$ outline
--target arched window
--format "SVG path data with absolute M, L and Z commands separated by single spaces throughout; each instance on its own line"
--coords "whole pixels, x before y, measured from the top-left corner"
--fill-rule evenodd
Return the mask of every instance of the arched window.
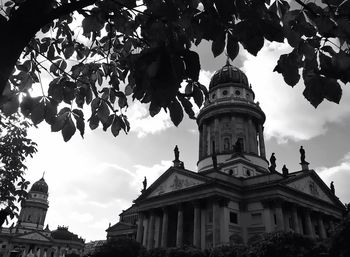
M 224 151 L 229 151 L 230 149 L 230 139 L 226 137 L 225 139 L 224 137 Z

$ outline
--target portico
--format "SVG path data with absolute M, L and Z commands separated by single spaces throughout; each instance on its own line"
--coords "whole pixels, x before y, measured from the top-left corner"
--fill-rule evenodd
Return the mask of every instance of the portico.
M 225 199 L 221 197 L 210 197 L 206 199 L 198 199 L 166 206 L 160 208 L 156 208 L 140 211 L 138 223 L 144 225 L 138 226 L 137 235 L 137 241 L 141 243 L 148 249 L 159 247 L 180 247 L 186 245 L 193 245 L 196 247 L 205 249 L 208 246 L 216 246 L 229 243 L 229 236 L 228 232 L 229 228 L 227 220 L 228 214 L 225 204 Z M 148 229 L 147 233 L 143 232 Z M 158 219 L 158 223 L 154 222 Z M 202 237 L 202 234 L 207 235 Z

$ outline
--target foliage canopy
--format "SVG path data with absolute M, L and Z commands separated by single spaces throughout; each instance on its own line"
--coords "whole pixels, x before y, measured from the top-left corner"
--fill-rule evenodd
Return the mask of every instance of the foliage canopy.
M 266 40 L 273 42 L 288 42 L 292 51 L 281 56 L 274 70 L 282 74 L 286 83 L 293 87 L 302 77 L 305 85 L 304 96 L 316 108 L 324 99 L 339 103 L 342 93 L 341 85 L 350 82 L 350 57 L 349 52 L 350 30 L 350 0 L 324 0 L 317 2 L 298 0 L 291 1 L 292 9 L 286 0 L 212 0 L 165 0 L 161 1 L 145 0 L 6 0 L 1 3 L 0 30 L 5 39 L 0 41 L 0 78 L 1 108 L 5 115 L 11 115 L 19 110 L 36 125 L 44 121 L 51 125 L 51 131 L 61 131 L 65 141 L 69 140 L 77 130 L 84 136 L 86 118 L 81 109 L 86 105 L 91 105 L 91 115 L 88 119 L 89 128 L 95 129 L 101 124 L 104 130 L 110 129 L 113 135 L 117 136 L 121 130 L 128 132 L 130 128 L 126 113 L 129 97 L 149 105 L 150 116 L 155 116 L 162 108 L 170 113 L 170 117 L 176 126 L 182 121 L 185 111 L 190 118 L 195 118 L 192 102 L 200 107 L 207 93 L 206 88 L 198 82 L 200 67 L 199 55 L 193 50 L 193 45 L 198 45 L 203 40 L 212 41 L 211 50 L 215 57 L 223 53 L 225 48 L 230 59 L 235 59 L 242 45 L 251 55 L 257 55 Z M 31 90 L 39 87 L 40 96 L 33 96 Z M 46 73 L 50 74 L 50 82 L 46 83 Z M 186 84 L 185 90 L 180 86 L 184 80 Z
M 36 145 L 34 142 L 27 138 L 27 134 L 26 130 L 28 126 L 28 121 L 24 121 L 16 115 L 12 115 L 8 117 L 4 117 L 0 112 L 0 190 L 0 227 L 2 226 L 8 215 L 12 219 L 18 210 L 16 203 L 24 200 L 27 195 L 26 190 L 29 184 L 29 182 L 25 180 L 23 176 L 26 169 L 24 162 L 25 158 L 33 155 L 36 151 Z

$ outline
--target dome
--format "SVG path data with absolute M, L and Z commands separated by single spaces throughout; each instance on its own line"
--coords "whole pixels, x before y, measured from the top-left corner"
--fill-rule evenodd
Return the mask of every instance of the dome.
M 55 239 L 61 240 L 74 241 L 83 241 L 77 235 L 73 233 L 68 230 L 68 227 L 61 226 L 57 226 L 59 227 L 55 230 L 51 232 L 51 237 Z
M 43 193 L 48 193 L 48 186 L 44 179 L 45 178 L 41 178 L 41 179 L 34 183 L 32 186 L 30 191 L 33 191 Z
M 239 84 L 245 88 L 249 88 L 249 85 L 247 77 L 244 73 L 244 72 L 228 63 L 227 64 L 217 71 L 215 73 L 211 79 L 209 87 L 209 91 L 215 87 L 220 84 L 228 83 L 232 83 Z

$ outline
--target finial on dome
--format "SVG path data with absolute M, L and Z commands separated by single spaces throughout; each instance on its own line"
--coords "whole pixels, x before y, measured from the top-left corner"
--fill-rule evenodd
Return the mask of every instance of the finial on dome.
M 42 179 L 44 179 L 45 173 L 45 171 L 43 171 Z
M 224 66 L 230 66 L 231 64 L 230 63 L 230 59 L 227 53 L 226 54 L 226 65 Z

